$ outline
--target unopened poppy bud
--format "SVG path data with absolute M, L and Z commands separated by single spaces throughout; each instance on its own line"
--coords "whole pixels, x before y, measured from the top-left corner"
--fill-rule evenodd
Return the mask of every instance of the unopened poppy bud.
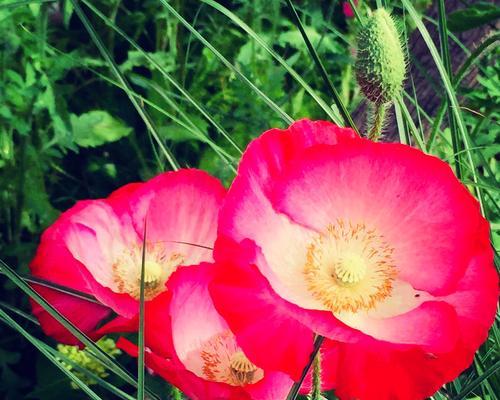
M 363 93 L 369 100 L 378 105 L 390 102 L 401 89 L 406 70 L 406 64 L 401 41 L 393 19 L 385 9 L 381 8 L 373 12 L 372 16 L 367 20 L 366 24 L 360 31 L 357 38 L 358 47 L 357 58 L 355 66 L 357 80 Z

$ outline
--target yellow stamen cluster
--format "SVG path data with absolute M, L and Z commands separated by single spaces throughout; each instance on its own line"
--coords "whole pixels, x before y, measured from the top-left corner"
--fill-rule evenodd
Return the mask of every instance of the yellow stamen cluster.
M 160 293 L 165 290 L 165 283 L 169 277 L 184 261 L 184 257 L 179 253 L 174 252 L 167 254 L 163 246 L 152 244 L 148 244 L 146 247 L 144 270 L 144 290 L 145 300 L 151 300 Z M 142 250 L 139 246 L 129 250 L 118 259 L 113 265 L 113 278 L 119 293 L 127 293 L 136 299 L 140 298 L 141 273 L 142 259 Z
M 202 348 L 200 354 L 203 364 L 203 377 L 211 381 L 219 382 L 228 384 L 232 386 L 242 386 L 255 383 L 262 379 L 264 374 L 263 370 L 254 365 L 246 356 L 236 344 L 234 337 L 230 331 L 226 331 L 216 335 L 205 343 Z
M 319 235 L 308 245 L 306 262 L 304 273 L 308 288 L 312 295 L 334 313 L 345 311 L 355 312 L 372 308 L 392 292 L 392 283 L 396 276 L 396 268 L 392 257 L 394 249 L 389 246 L 383 237 L 373 229 L 368 228 L 362 223 L 354 224 L 340 219 L 334 224 L 328 225 L 325 232 Z

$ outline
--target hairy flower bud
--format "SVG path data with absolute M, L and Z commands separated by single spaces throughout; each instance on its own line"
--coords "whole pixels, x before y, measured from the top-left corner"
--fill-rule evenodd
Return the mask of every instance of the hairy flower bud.
M 369 100 L 378 105 L 389 102 L 401 90 L 406 70 L 406 64 L 400 37 L 392 18 L 386 10 L 381 8 L 376 10 L 360 31 L 357 38 L 358 46 L 357 60 L 355 66 L 357 80 L 363 93 Z

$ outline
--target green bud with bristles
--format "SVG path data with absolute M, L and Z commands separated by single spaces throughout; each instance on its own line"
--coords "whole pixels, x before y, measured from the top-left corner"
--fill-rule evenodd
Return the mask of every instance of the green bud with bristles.
M 366 22 L 365 26 L 361 28 L 357 38 L 358 48 L 355 67 L 357 80 L 363 93 L 369 100 L 377 105 L 381 105 L 391 101 L 401 90 L 406 71 L 406 64 L 401 40 L 392 17 L 385 9 L 381 8 L 373 12 Z

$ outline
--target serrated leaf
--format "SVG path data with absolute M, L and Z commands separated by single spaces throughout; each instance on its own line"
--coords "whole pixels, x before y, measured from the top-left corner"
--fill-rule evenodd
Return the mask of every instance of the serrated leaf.
M 74 139 L 75 143 L 82 147 L 94 147 L 116 141 L 130 134 L 132 129 L 122 121 L 112 116 L 108 112 L 101 110 L 95 110 L 79 115 L 71 114 L 70 119 Z

